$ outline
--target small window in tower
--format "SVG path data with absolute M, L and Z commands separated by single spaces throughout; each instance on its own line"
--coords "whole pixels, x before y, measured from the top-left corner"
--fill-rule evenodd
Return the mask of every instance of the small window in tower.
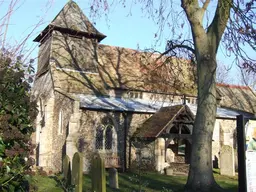
M 63 112 L 61 108 L 59 112 L 58 126 L 58 134 L 62 134 L 63 132 Z
M 41 119 L 40 123 L 42 128 L 46 126 L 45 125 L 47 120 L 47 110 L 46 112 L 47 105 L 43 105 L 41 113 Z

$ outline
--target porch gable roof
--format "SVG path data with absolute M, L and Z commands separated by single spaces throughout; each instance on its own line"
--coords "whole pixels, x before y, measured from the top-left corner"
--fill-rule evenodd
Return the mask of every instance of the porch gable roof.
M 183 112 L 187 114 L 193 121 L 194 119 L 194 115 L 191 111 L 187 105 L 174 105 L 176 106 L 163 107 L 143 123 L 135 132 L 133 136 L 135 138 L 156 138 L 176 120 Z

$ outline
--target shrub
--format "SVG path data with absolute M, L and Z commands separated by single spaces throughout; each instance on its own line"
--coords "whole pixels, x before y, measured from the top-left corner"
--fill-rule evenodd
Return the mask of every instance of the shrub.
M 11 59 L 7 55 L 9 54 L 3 51 L 0 54 L 0 128 L 0 191 L 28 191 L 28 181 L 30 178 L 30 168 L 34 163 L 34 159 L 30 157 L 32 155 L 34 147 L 31 141 L 31 135 L 33 131 L 32 123 L 36 116 L 36 104 L 30 100 L 30 84 L 32 81 L 31 73 L 34 72 L 31 63 L 27 66 L 24 66 L 21 61 L 21 57 L 17 57 L 17 59 Z

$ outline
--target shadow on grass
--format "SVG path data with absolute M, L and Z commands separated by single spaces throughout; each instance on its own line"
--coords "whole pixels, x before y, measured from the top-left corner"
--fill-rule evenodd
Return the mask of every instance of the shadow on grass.
M 188 176 L 168 176 L 159 174 L 155 172 L 150 172 L 142 173 L 140 177 L 135 173 L 127 172 L 125 173 L 119 173 L 119 189 L 111 189 L 108 184 L 108 173 L 106 176 L 107 192 L 138 192 L 141 188 L 141 192 L 167 192 L 167 190 L 171 190 L 174 192 L 184 192 L 184 187 Z M 41 192 L 45 191 L 49 191 L 56 192 L 65 191 L 62 186 L 63 184 L 63 180 L 61 180 L 62 176 L 60 174 L 55 176 L 46 177 L 40 176 L 34 176 L 38 180 L 37 185 Z M 238 184 L 237 177 L 230 177 L 219 175 L 218 173 L 214 173 L 215 178 L 218 184 L 227 191 L 234 192 L 238 191 Z M 91 179 L 89 175 L 84 175 L 83 180 L 83 192 L 91 192 L 91 185 L 92 187 Z
M 174 177 L 163 175 L 161 175 L 157 173 L 144 173 L 140 176 L 137 174 L 129 172 L 125 173 L 119 173 L 119 188 L 121 189 L 113 189 L 109 187 L 108 182 L 108 174 L 106 178 L 107 186 L 107 191 L 114 192 L 126 192 L 139 191 L 144 192 L 142 191 L 149 192 L 162 191 L 165 189 L 171 189 L 175 192 L 183 191 L 184 186 L 186 181 L 186 177 L 177 177 L 179 176 Z M 90 191 L 91 189 L 91 180 L 89 176 L 90 175 L 84 175 L 84 182 L 83 187 L 84 187 Z
M 107 192 L 128 192 L 139 191 L 139 190 L 147 192 L 163 192 L 165 188 L 166 189 L 171 190 L 174 192 L 183 192 L 185 184 L 186 184 L 187 176 L 168 176 L 156 173 L 157 172 L 148 172 L 141 174 L 141 176 L 139 179 L 139 175 L 135 173 L 128 172 L 126 173 L 119 173 L 119 190 L 115 189 L 111 189 L 108 184 L 108 174 L 106 178 L 107 186 Z M 217 175 L 215 172 L 215 178 L 217 182 L 223 188 L 227 191 L 234 192 L 236 192 L 238 189 L 237 177 L 230 177 L 219 175 L 217 171 Z M 88 175 L 84 175 L 84 187 L 90 191 L 91 187 L 91 183 L 90 179 Z

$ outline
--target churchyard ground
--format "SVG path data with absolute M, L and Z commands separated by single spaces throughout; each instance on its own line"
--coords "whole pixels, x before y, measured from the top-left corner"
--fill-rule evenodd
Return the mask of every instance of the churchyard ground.
M 116 191 L 127 192 L 138 191 L 141 187 L 141 191 L 150 192 L 170 192 L 171 190 L 174 192 L 182 192 L 188 176 L 169 176 L 163 175 L 153 172 L 141 173 L 140 177 L 138 173 L 119 173 L 119 190 L 112 190 L 107 184 L 107 192 L 118 192 Z M 36 175 L 33 182 L 38 188 L 38 192 L 43 192 L 47 191 L 52 192 L 61 192 L 64 190 L 60 186 L 59 182 L 53 177 L 49 177 Z M 238 185 L 237 176 L 233 177 L 229 177 L 220 175 L 218 170 L 214 169 L 214 174 L 215 178 L 219 185 L 225 189 L 229 192 L 238 192 Z M 91 180 L 89 175 L 84 175 L 83 184 L 83 191 L 90 192 L 91 184 Z M 108 184 L 108 175 L 106 180 Z

